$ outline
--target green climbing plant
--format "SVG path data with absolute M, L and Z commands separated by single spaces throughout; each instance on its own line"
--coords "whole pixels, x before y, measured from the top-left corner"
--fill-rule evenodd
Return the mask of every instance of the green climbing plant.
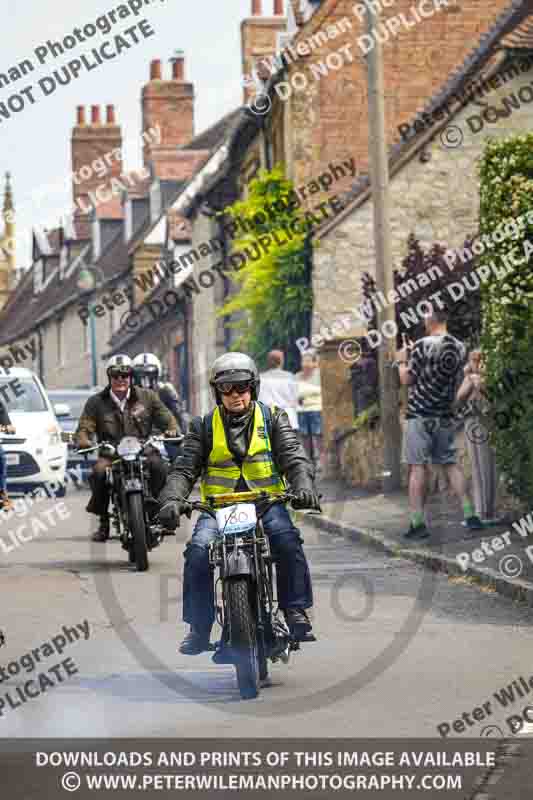
M 498 242 L 493 241 L 490 251 L 480 258 L 480 263 L 492 266 L 490 279 L 482 285 L 482 336 L 481 343 L 486 365 L 487 385 L 491 422 L 491 440 L 495 448 L 498 462 L 507 477 L 509 489 L 527 504 L 533 502 L 533 337 L 533 272 L 532 268 L 533 236 L 533 134 L 491 141 L 485 149 L 480 165 L 480 232 L 489 235 L 506 223 L 513 234 Z M 520 217 L 523 221 L 520 227 L 514 222 Z
M 290 354 L 296 340 L 306 332 L 306 320 L 312 308 L 312 289 L 307 271 L 306 244 L 308 224 L 298 206 L 292 183 L 284 177 L 284 168 L 280 164 L 270 171 L 261 170 L 256 178 L 250 182 L 248 199 L 237 201 L 223 212 L 239 224 L 239 228 L 249 231 L 239 235 L 233 242 L 232 253 L 243 253 L 246 262 L 231 275 L 240 290 L 226 302 L 218 314 L 224 317 L 239 314 L 239 320 L 227 323 L 239 333 L 233 349 L 246 351 L 257 360 L 261 368 L 265 366 L 267 353 L 274 348 L 288 352 L 287 367 L 293 369 L 299 365 L 291 363 Z

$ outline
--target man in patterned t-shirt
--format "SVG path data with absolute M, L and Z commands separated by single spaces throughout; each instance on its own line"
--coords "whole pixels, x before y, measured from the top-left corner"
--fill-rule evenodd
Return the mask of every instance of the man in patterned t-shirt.
M 447 316 L 445 311 L 435 311 L 425 319 L 426 336 L 416 342 L 409 355 L 407 347 L 397 353 L 401 383 L 409 386 L 407 411 L 403 445 L 403 462 L 410 465 L 409 486 L 409 499 L 411 514 L 410 528 L 405 536 L 410 539 L 420 539 L 429 536 L 424 517 L 424 505 L 429 476 L 428 464 L 443 465 L 452 488 L 461 501 L 467 527 L 474 529 L 482 528 L 482 524 L 474 512 L 471 500 L 467 494 L 465 478 L 462 470 L 456 463 L 456 448 L 454 443 L 453 408 L 457 390 L 462 380 L 466 354 L 465 346 L 447 332 Z

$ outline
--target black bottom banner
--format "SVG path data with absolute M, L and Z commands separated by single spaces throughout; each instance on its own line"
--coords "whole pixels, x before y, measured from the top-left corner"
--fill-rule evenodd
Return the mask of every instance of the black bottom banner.
M 13 739 L 0 741 L 0 774 L 1 796 L 9 800 L 39 800 L 52 798 L 110 796 L 119 798 L 141 791 L 144 797 L 228 798 L 240 793 L 240 797 L 312 798 L 379 797 L 384 799 L 445 797 L 478 800 L 501 797 L 510 800 L 524 796 L 523 791 L 533 785 L 533 741 L 526 739 L 500 740 L 492 738 L 463 740 L 399 739 L 391 740 L 363 739 L 205 739 L 169 739 L 68 739 Z

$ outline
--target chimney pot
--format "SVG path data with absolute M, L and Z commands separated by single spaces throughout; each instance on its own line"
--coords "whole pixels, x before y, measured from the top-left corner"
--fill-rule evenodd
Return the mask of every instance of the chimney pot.
M 96 105 L 92 105 L 94 106 L 91 106 L 91 124 L 100 124 L 101 121 L 100 116 L 100 106 Z
M 252 16 L 261 16 L 262 14 L 262 0 L 252 0 Z
M 178 81 L 184 81 L 184 58 L 181 56 L 176 58 L 172 62 L 172 72 L 173 80 Z
M 84 125 L 86 124 L 85 111 L 85 106 L 78 106 L 77 109 L 77 125 L 79 126 Z
M 150 65 L 150 80 L 161 80 L 162 78 L 161 60 L 153 60 Z
M 284 14 L 284 4 L 283 0 L 274 0 L 274 15 L 279 15 L 283 16 Z
M 106 106 L 106 118 L 107 124 L 111 124 L 112 125 L 116 124 L 115 109 L 114 105 L 111 104 Z

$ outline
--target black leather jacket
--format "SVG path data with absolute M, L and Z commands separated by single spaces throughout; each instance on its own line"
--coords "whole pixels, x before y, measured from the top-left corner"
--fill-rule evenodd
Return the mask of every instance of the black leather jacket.
M 210 446 L 206 417 L 194 417 L 183 445 L 183 454 L 175 460 L 169 472 L 166 484 L 159 496 L 159 501 L 163 503 L 176 498 L 188 496 L 207 465 Z M 304 489 L 314 490 L 314 469 L 295 433 L 284 410 L 277 409 L 272 415 L 270 435 L 273 459 L 279 471 L 287 480 L 293 490 Z M 252 403 L 246 415 L 239 419 L 229 414 L 220 406 L 229 449 L 234 455 L 238 462 L 241 455 L 247 452 L 251 437 L 255 404 Z
M 186 434 L 189 421 L 181 400 L 174 387 L 169 383 L 159 383 L 157 389 L 158 394 L 160 399 L 177 421 L 179 425 L 179 433 Z

